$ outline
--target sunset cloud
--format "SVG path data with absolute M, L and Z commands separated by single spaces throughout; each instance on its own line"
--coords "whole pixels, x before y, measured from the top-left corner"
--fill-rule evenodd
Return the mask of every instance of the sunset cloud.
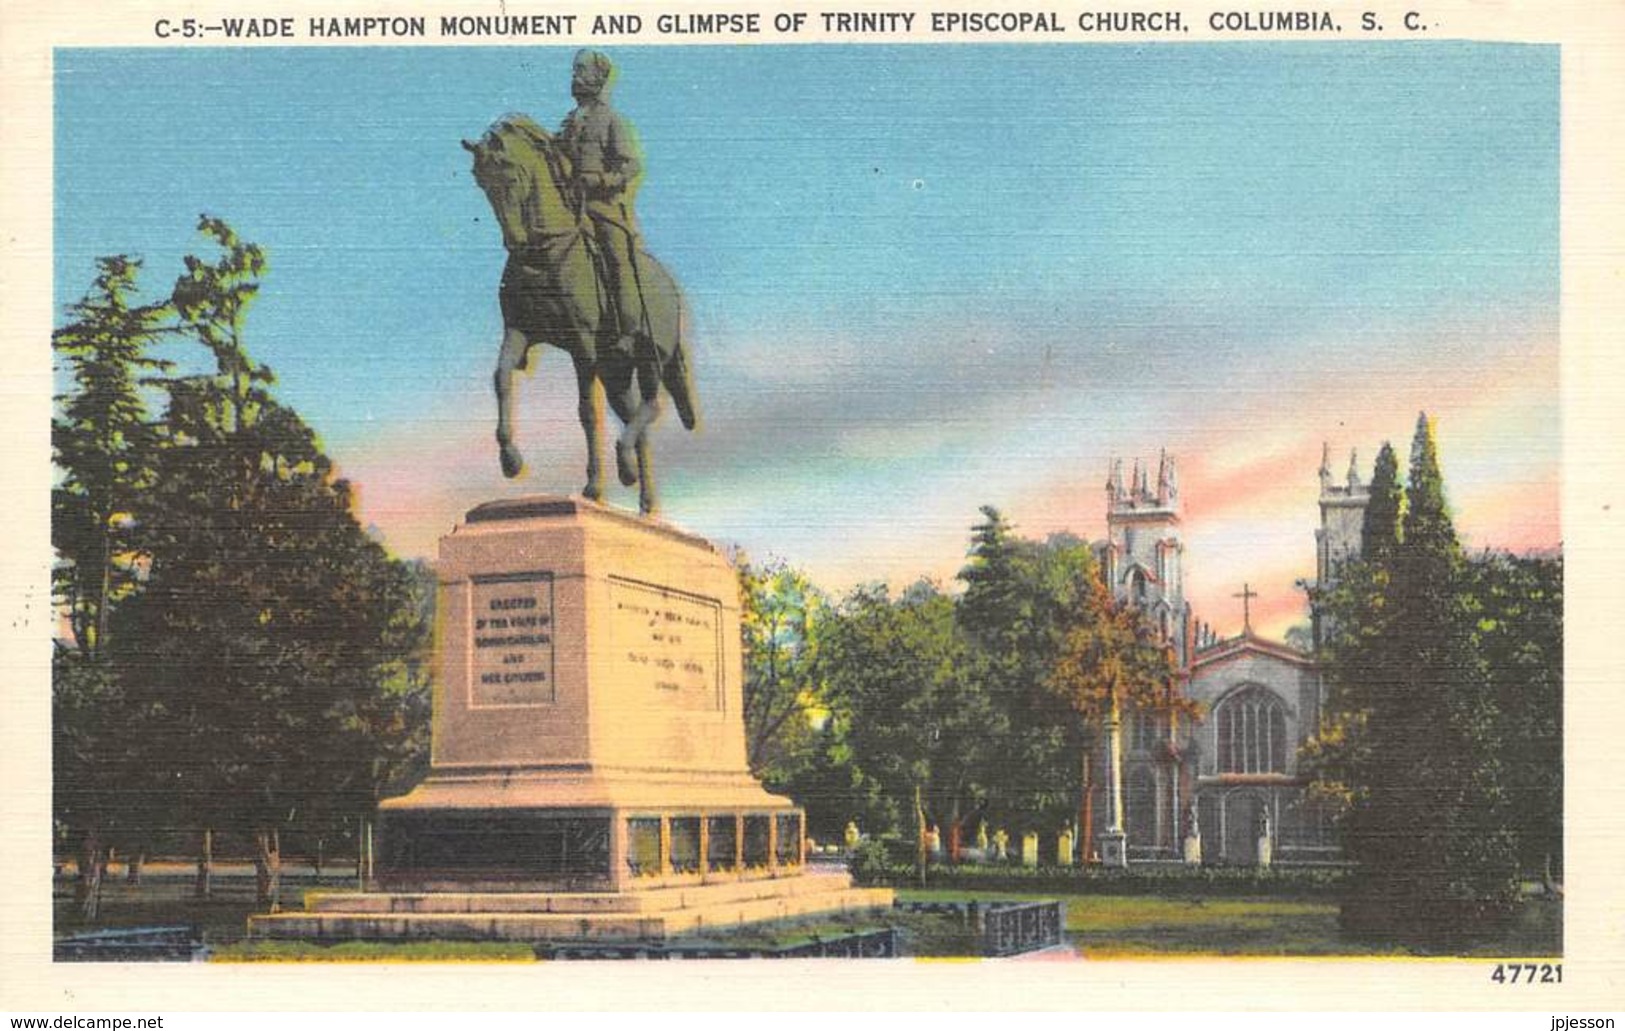
M 1163 448 L 1179 462 L 1190 598 L 1197 613 L 1227 633 L 1240 628 L 1240 586 L 1255 590 L 1254 627 L 1277 634 L 1303 617 L 1299 580 L 1312 575 L 1322 445 L 1340 482 L 1355 448 L 1363 479 L 1384 439 L 1405 454 L 1418 411 L 1435 416 L 1449 495 L 1462 537 L 1473 547 L 1551 548 L 1561 540 L 1558 351 L 1558 67 L 1555 48 L 1456 47 L 1403 52 L 1352 45 L 1333 49 L 1236 46 L 1163 48 L 641 47 L 625 50 L 616 102 L 641 130 L 650 164 L 639 212 L 648 244 L 685 284 L 704 429 L 689 435 L 668 412 L 652 437 L 666 517 L 699 535 L 792 562 L 829 589 L 927 576 L 952 586 L 982 504 L 1000 506 L 1025 535 L 1104 536 L 1103 481 L 1112 458 L 1155 460 Z M 270 273 L 249 317 L 250 349 L 279 372 L 278 393 L 306 416 L 357 491 L 359 515 L 400 555 L 428 557 L 467 510 L 493 497 L 579 491 L 586 462 L 570 361 L 547 346 L 515 388 L 526 477 L 504 481 L 497 468 L 490 378 L 502 330 L 496 290 L 506 255 L 458 141 L 514 108 L 554 123 L 568 107 L 569 50 L 539 47 L 499 54 L 473 49 L 240 51 L 64 51 L 57 64 L 57 302 L 76 296 L 97 253 L 141 252 L 160 283 L 198 243 L 185 234 L 201 209 L 219 214 L 269 251 Z M 236 116 L 211 153 L 148 147 L 143 127 L 193 112 L 199 83 Z M 613 482 L 610 417 L 603 456 L 610 502 L 634 509 L 637 495 Z M 105 190 L 105 153 L 121 154 L 120 190 Z

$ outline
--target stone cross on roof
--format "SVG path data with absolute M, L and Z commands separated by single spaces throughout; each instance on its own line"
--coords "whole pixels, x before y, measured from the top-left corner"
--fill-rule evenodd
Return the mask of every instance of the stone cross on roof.
M 1250 600 L 1259 596 L 1256 592 L 1251 591 L 1250 585 L 1244 583 L 1243 591 L 1231 596 L 1243 599 L 1244 613 L 1244 633 L 1250 632 Z

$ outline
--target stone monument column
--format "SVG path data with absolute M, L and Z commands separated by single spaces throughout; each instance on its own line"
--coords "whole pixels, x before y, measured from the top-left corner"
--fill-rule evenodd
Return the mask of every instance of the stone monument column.
M 1104 727 L 1107 747 L 1106 794 L 1106 826 L 1099 836 L 1099 849 L 1102 864 L 1109 867 L 1127 867 L 1126 836 L 1123 825 L 1121 737 L 1121 714 L 1115 690 L 1111 696 Z

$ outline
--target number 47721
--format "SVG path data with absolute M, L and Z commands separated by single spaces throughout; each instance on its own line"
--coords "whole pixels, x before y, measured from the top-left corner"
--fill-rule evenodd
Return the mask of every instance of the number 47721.
M 1513 964 L 1496 964 L 1490 978 L 1493 983 L 1507 984 L 1562 983 L 1562 964 Z

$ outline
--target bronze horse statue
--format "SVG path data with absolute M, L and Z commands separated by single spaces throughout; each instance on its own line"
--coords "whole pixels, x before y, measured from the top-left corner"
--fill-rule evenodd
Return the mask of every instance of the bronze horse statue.
M 640 486 L 640 512 L 651 515 L 657 506 L 648 434 L 661 412 L 660 387 L 666 387 L 685 429 L 695 429 L 698 417 L 685 336 L 687 312 L 676 280 L 651 256 L 639 249 L 634 262 L 645 310 L 630 354 L 623 349 L 611 302 L 595 265 L 591 232 L 575 200 L 567 157 L 552 135 L 525 116 L 509 115 L 496 122 L 477 142 L 462 141 L 473 156 L 473 176 L 493 207 L 509 255 L 498 292 L 505 329 L 494 379 L 498 405 L 497 441 L 504 476 L 519 476 L 524 463 L 513 439 L 513 374 L 528 367 L 530 348 L 544 341 L 570 354 L 577 378 L 579 415 L 587 444 L 587 482 L 581 493 L 595 502 L 603 497 L 599 457 L 602 417 L 599 384 L 624 428 L 615 445 L 618 476 L 624 486 Z

